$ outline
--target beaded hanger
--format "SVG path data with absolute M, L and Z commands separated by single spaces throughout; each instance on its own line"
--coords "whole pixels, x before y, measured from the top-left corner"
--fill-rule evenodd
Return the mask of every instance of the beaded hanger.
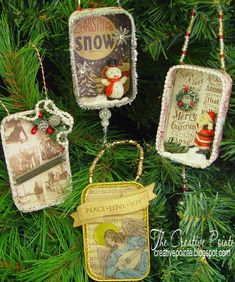
M 225 63 L 224 44 L 224 36 L 223 29 L 224 31 L 223 24 L 223 19 L 224 15 L 221 7 L 219 4 L 218 8 L 218 12 L 219 30 L 218 35 L 220 47 L 220 57 L 221 69 L 224 70 L 225 70 Z M 181 64 L 185 63 L 184 62 L 185 57 L 186 57 L 189 44 L 190 36 L 192 32 L 196 16 L 196 9 L 194 9 L 191 14 L 191 18 L 190 23 L 187 30 L 185 35 L 185 39 L 182 50 L 180 61 Z

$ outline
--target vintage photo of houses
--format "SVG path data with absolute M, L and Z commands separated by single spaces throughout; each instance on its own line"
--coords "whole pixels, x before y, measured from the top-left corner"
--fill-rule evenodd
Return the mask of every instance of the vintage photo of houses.
M 11 119 L 6 122 L 4 127 L 5 155 L 8 165 L 8 169 L 11 174 L 14 181 L 15 197 L 15 202 L 25 210 L 40 209 L 40 207 L 46 206 L 62 200 L 70 189 L 70 170 L 65 159 L 65 149 L 60 145 L 44 133 L 40 131 L 33 135 L 31 132 L 33 126 L 32 122 L 22 119 Z

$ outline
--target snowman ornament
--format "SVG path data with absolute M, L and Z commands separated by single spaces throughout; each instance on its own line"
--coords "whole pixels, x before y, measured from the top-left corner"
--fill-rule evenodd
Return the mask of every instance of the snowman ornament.
M 123 96 L 125 92 L 124 89 L 124 84 L 126 83 L 127 79 L 127 77 L 126 76 L 122 76 L 122 71 L 118 68 L 116 60 L 110 60 L 108 64 L 107 70 L 105 71 L 106 79 L 101 79 L 101 83 L 105 86 L 105 94 L 107 98 L 112 100 L 115 99 L 122 99 Z

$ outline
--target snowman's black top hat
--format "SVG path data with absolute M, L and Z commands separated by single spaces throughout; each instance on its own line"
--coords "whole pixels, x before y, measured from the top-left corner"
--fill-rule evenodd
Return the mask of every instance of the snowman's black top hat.
M 117 60 L 115 59 L 110 59 L 108 62 L 108 66 L 113 67 L 118 65 Z

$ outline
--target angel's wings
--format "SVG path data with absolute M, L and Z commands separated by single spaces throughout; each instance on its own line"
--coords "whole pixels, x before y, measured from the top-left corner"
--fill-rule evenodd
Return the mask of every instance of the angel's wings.
M 122 226 L 125 236 L 130 237 L 138 237 L 138 236 L 142 237 L 146 237 L 147 232 L 146 228 L 146 224 L 145 223 L 142 219 L 131 217 L 127 217 L 122 220 Z
M 100 273 L 99 273 L 102 277 L 106 277 L 107 276 L 106 273 L 108 263 L 110 256 L 111 251 L 110 248 L 104 247 L 99 247 L 97 250 L 97 254 L 99 259 L 100 269 Z
M 122 227 L 125 237 L 146 237 L 147 231 L 145 222 L 141 219 L 133 217 L 127 217 L 122 220 Z M 97 253 L 99 261 L 100 267 L 100 273 L 99 273 L 102 277 L 106 277 L 107 276 L 106 272 L 111 253 L 111 249 L 106 247 L 100 246 L 101 247 L 97 248 Z

